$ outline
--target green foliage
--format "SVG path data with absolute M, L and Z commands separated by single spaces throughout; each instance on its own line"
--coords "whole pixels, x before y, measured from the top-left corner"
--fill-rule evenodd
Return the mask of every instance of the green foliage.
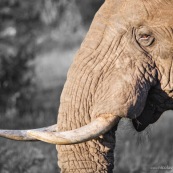
M 35 50 L 34 43 L 35 45 L 34 35 L 35 30 L 33 27 L 39 19 L 38 14 L 39 14 L 38 7 L 34 8 L 34 1 L 29 2 L 25 1 L 10 0 L 0 1 L 0 22 L 1 20 L 0 37 L 1 41 L 0 48 L 0 58 L 1 56 L 0 63 L 0 96 L 1 94 L 0 101 L 1 105 L 0 105 L 3 109 L 8 108 L 17 107 L 18 103 L 22 101 L 24 105 L 26 100 L 28 100 L 30 93 L 33 73 L 29 65 L 30 60 L 34 58 L 35 54 Z
M 0 172 L 3 173 L 44 173 L 51 172 L 53 173 L 58 172 L 57 164 L 56 163 L 56 158 L 55 160 L 50 162 L 51 157 L 56 157 L 56 154 L 55 147 L 51 146 L 47 146 L 47 147 L 43 144 L 39 144 L 39 146 L 35 144 L 27 143 L 29 144 L 19 144 L 15 142 L 12 142 L 10 146 L 8 146 L 8 150 L 5 145 L 1 147 L 0 152 L 1 157 L 0 158 Z M 6 145 L 9 145 L 7 141 Z M 45 155 L 45 151 L 47 152 Z
M 38 50 L 42 50 L 38 47 L 37 42 L 39 37 L 44 37 L 46 29 L 51 30 L 57 28 L 66 32 L 67 35 L 71 35 L 70 40 L 74 39 L 73 34 L 78 30 L 76 29 L 81 28 L 81 19 L 84 24 L 88 25 L 91 21 L 95 13 L 99 7 L 103 2 L 99 0 L 95 1 L 90 0 L 86 1 L 72 0 L 74 1 L 64 0 L 21 0 L 2 0 L 0 3 L 0 19 L 1 23 L 0 28 L 0 97 L 0 110 L 6 111 L 6 110 L 15 108 L 17 110 L 23 111 L 30 106 L 33 99 L 34 87 L 34 83 L 33 83 L 35 74 L 34 71 L 34 67 L 32 62 L 36 56 Z M 80 11 L 82 15 L 82 20 L 78 12 Z M 69 44 L 74 41 L 68 41 Z M 78 11 L 77 7 L 79 7 L 79 11 Z M 58 38 L 62 38 L 59 35 Z M 66 31 L 63 29 L 66 28 Z
M 91 22 L 96 12 L 102 4 L 103 4 L 104 0 L 87 0 L 83 1 L 79 0 L 76 0 L 76 3 L 80 10 L 83 20 L 82 20 L 85 25 L 89 25 Z
M 7 52 L 0 54 L 1 58 L 0 79 L 0 93 L 1 97 L 0 98 L 1 106 L 6 107 L 10 107 L 17 106 L 19 109 L 21 106 L 21 101 L 24 104 L 25 101 L 30 100 L 30 95 L 32 92 L 33 87 L 32 82 L 33 73 L 32 68 L 28 65 L 28 61 L 34 57 L 33 51 L 31 52 L 24 46 L 29 46 L 29 42 L 28 45 L 25 45 L 21 47 L 18 47 L 18 50 L 14 53 L 16 54 L 8 54 Z
M 55 19 L 57 14 L 57 10 L 56 5 L 54 7 L 55 1 L 51 0 L 45 0 L 47 1 L 40 0 L 34 1 L 36 0 L 2 0 L 0 3 L 0 19 L 1 23 L 0 28 L 0 41 L 1 39 L 0 48 L 0 104 L 1 110 L 11 109 L 24 110 L 25 107 L 31 100 L 34 89 L 33 81 L 34 77 L 34 68 L 32 62 L 36 55 L 36 48 L 37 36 L 39 36 L 45 27 L 53 23 Z M 50 9 L 51 13 L 47 13 Z

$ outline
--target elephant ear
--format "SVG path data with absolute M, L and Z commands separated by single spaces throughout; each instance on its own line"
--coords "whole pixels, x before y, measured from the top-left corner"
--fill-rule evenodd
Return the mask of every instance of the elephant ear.
M 149 125 L 155 123 L 160 117 L 162 113 L 161 112 L 157 112 L 155 109 L 155 107 L 150 103 L 148 101 L 143 111 L 140 116 L 135 119 L 132 120 L 133 125 L 136 130 L 136 131 L 141 132 L 146 129 Z

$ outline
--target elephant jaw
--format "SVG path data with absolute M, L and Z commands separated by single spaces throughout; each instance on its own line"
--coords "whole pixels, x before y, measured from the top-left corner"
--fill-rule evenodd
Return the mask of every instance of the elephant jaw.
M 53 144 L 60 145 L 66 145 L 75 144 L 88 141 L 99 137 L 107 132 L 116 125 L 117 125 L 120 119 L 120 118 L 111 114 L 106 114 L 97 118 L 89 124 L 77 129 L 69 131 L 61 132 L 56 132 L 56 129 L 57 125 L 55 125 L 44 128 L 29 130 L 0 130 L 0 136 L 6 138 L 14 140 L 25 141 L 34 141 L 38 140 Z

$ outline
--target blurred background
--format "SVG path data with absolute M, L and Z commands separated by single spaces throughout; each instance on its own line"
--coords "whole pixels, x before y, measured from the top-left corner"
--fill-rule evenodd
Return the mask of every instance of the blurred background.
M 56 123 L 60 95 L 65 81 L 68 68 L 72 62 L 73 58 L 83 39 L 89 27 L 95 13 L 99 8 L 103 2 L 103 0 L 42 0 L 0 0 L 0 96 L 0 128 L 17 129 L 23 129 L 36 128 L 50 125 Z M 114 173 L 140 173 L 159 172 L 170 173 L 172 170 L 152 170 L 151 167 L 166 166 L 173 166 L 173 136 L 171 132 L 173 131 L 171 112 L 166 112 L 156 124 L 151 126 L 144 132 L 139 134 L 133 130 L 131 123 L 126 120 L 122 120 L 117 133 L 117 146 L 115 158 L 116 167 Z M 40 142 L 32 143 L 21 143 L 4 139 L 0 139 L 0 173 L 58 173 L 57 160 L 55 146 L 46 144 Z

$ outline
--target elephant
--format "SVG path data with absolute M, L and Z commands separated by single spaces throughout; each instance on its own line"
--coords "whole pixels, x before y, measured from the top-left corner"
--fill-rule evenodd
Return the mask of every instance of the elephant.
M 130 119 L 134 127 L 139 133 L 151 124 L 155 123 L 163 113 L 168 110 L 173 110 L 173 9 L 173 0 L 106 0 L 96 14 L 88 32 L 77 53 L 67 75 L 67 79 L 61 95 L 57 124 L 46 128 L 29 130 L 0 130 L 0 136 L 16 140 L 33 141 L 38 140 L 56 145 L 58 153 L 58 163 L 62 173 L 67 173 L 71 172 L 78 173 L 90 173 L 97 172 L 112 173 L 114 166 L 114 156 L 113 152 L 116 146 L 116 132 L 119 121 L 123 118 Z

